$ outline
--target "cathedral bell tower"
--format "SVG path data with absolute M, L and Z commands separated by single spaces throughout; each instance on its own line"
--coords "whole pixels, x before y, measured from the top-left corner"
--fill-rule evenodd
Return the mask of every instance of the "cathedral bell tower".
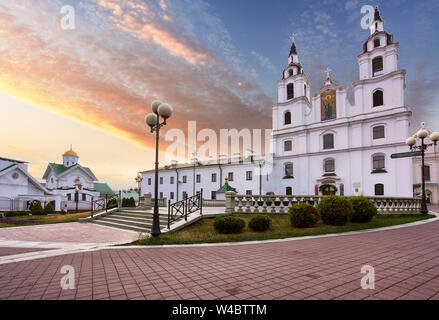
M 370 26 L 370 34 L 363 46 L 363 53 L 358 56 L 359 70 L 360 79 L 353 84 L 356 103 L 362 106 L 362 112 L 376 112 L 388 107 L 399 107 L 404 106 L 404 98 L 405 80 L 406 70 L 398 70 L 398 57 L 399 43 L 394 42 L 394 36 L 384 30 L 384 22 L 380 14 L 378 7 L 376 7 L 373 21 Z
M 384 22 L 381 17 L 377 6 L 375 9 L 374 20 L 369 27 L 370 31 L 370 35 L 366 42 L 363 45 L 363 53 L 358 58 L 360 70 L 360 80 L 370 79 L 385 75 L 394 71 L 398 70 L 398 55 L 399 43 L 394 43 L 394 36 L 384 31 Z
M 278 83 L 278 103 L 284 103 L 296 98 L 301 97 L 307 97 L 309 100 L 310 94 L 310 83 L 305 74 L 305 70 L 300 63 L 295 42 L 295 36 L 293 33 L 292 37 L 292 42 L 288 58 L 288 66 L 284 70 L 282 74 L 282 79 Z
M 310 108 L 310 88 L 311 84 L 306 76 L 304 68 L 301 65 L 295 42 L 295 36 L 293 33 L 290 51 L 288 57 L 288 66 L 283 70 L 281 80 L 278 81 L 278 102 L 273 107 L 273 130 L 285 130 L 289 128 L 303 124 Z

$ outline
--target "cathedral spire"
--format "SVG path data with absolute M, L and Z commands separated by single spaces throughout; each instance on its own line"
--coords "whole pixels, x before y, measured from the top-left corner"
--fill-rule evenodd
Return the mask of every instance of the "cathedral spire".
M 376 21 L 384 21 L 381 18 L 380 13 L 378 7 L 379 6 L 375 6 L 375 10 L 374 19 Z
M 295 43 L 295 36 L 297 36 L 293 33 L 291 37 L 292 43 L 289 55 L 290 56 L 294 54 L 295 55 L 297 55 L 297 51 Z
M 377 32 L 381 32 L 384 31 L 384 22 L 381 17 L 380 14 L 378 7 L 379 6 L 375 6 L 374 20 L 370 26 L 370 34 L 372 35 Z
M 292 42 L 289 55 L 289 63 L 299 63 L 298 55 L 297 50 L 295 43 L 295 39 L 296 35 L 293 33 L 291 36 L 291 40 Z

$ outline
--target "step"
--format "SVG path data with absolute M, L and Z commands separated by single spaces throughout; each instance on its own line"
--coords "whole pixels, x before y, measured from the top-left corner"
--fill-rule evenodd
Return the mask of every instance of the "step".
M 117 212 L 107 216 L 118 216 L 135 219 L 151 219 L 153 218 L 153 214 L 146 214 L 138 215 L 130 214 L 123 212 Z M 159 219 L 162 220 L 166 220 L 166 222 L 168 218 L 167 214 L 166 216 L 162 215 L 159 215 Z
M 111 214 L 122 214 L 127 216 L 138 217 L 144 217 L 153 216 L 153 213 L 147 212 L 149 213 L 137 213 L 122 211 L 118 211 Z M 159 214 L 159 217 L 162 218 L 167 218 L 168 216 L 167 212 L 166 214 Z
M 151 222 L 153 221 L 153 217 L 152 216 L 136 217 L 129 216 L 122 214 L 113 214 L 104 218 L 115 218 L 133 221 L 138 222 Z M 167 223 L 168 220 L 167 217 L 165 218 L 160 217 L 159 220 L 163 223 Z
M 117 218 L 107 217 L 104 219 L 100 219 L 97 221 L 106 221 L 111 222 L 128 225 L 137 227 L 142 228 L 147 228 L 152 226 L 152 221 L 148 222 L 141 222 L 123 219 Z M 161 222 L 160 225 L 163 226 L 167 226 L 167 223 Z
M 107 226 L 119 229 L 134 231 L 142 233 L 149 233 L 151 228 L 142 228 L 128 225 L 124 224 L 116 223 L 103 220 L 93 220 L 92 224 L 93 223 L 95 223 L 95 224 Z

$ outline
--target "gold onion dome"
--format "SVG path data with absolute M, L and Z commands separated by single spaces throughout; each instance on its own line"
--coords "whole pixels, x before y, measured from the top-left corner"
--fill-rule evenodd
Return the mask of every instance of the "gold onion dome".
M 65 156 L 69 156 L 78 157 L 77 153 L 71 149 L 73 148 L 71 146 L 70 150 L 66 151 L 63 155 Z

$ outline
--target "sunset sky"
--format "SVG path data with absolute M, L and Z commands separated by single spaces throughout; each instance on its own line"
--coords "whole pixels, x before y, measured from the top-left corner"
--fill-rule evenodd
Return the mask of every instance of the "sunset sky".
M 271 106 L 276 100 L 276 83 L 287 63 L 291 33 L 296 33 L 296 43 L 301 62 L 313 84 L 312 90 L 316 91 L 322 86 L 324 78 L 323 70 L 330 66 L 333 79 L 340 84 L 350 84 L 358 78 L 357 56 L 370 32 L 360 27 L 361 7 L 366 4 L 379 5 L 386 31 L 395 34 L 395 41 L 401 42 L 399 67 L 407 70 L 407 104 L 413 109 L 412 132 L 425 120 L 431 129 L 439 130 L 439 62 L 436 55 L 439 50 L 439 0 L 421 1 L 388 0 L 384 1 L 334 0 L 311 1 L 259 0 L 87 0 L 80 1 L 55 0 L 2 0 L 0 6 L 0 156 L 28 161 L 31 174 L 40 179 L 49 162 L 62 162 L 61 154 L 71 147 L 79 154 L 81 164 L 91 168 L 100 181 L 108 182 L 113 189 L 135 187 L 134 177 L 140 171 L 153 168 L 153 136 L 146 129 L 144 118 L 153 100 L 159 99 L 173 105 L 175 112 L 167 127 L 186 129 L 188 121 L 197 120 L 197 129 L 271 128 Z M 61 29 L 61 9 L 65 4 L 75 7 L 75 30 Z

